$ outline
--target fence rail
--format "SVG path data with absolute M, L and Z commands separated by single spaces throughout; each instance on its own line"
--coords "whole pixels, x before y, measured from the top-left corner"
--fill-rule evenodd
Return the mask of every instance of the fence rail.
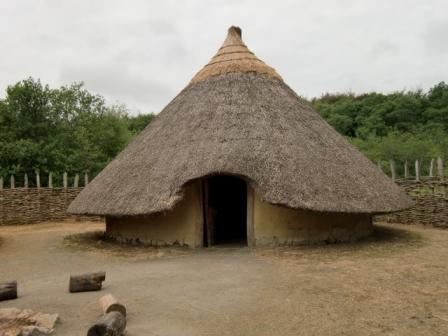
M 69 184 L 69 177 L 67 172 L 62 173 L 62 183 L 61 187 L 66 188 L 72 187 L 76 188 L 80 187 L 80 174 L 75 174 L 73 178 L 73 183 L 71 187 Z M 19 187 L 28 188 L 30 187 L 29 178 L 28 174 L 25 173 L 23 176 L 23 182 L 22 186 L 18 186 L 16 179 L 16 175 L 9 175 L 9 189 L 14 189 Z M 35 188 L 39 188 L 43 187 L 41 180 L 41 173 L 37 170 L 35 174 Z M 46 186 L 49 188 L 53 188 L 55 185 L 53 172 L 48 172 L 48 178 Z M 0 190 L 7 188 L 6 181 L 4 177 L 0 175 Z M 86 172 L 84 175 L 83 186 L 86 186 L 89 182 L 89 176 Z
M 397 173 L 397 166 L 395 160 L 390 159 L 389 161 L 389 172 L 390 176 L 394 181 L 400 178 L 409 179 L 413 177 L 415 181 L 419 181 L 422 176 L 422 165 L 419 159 L 413 162 L 414 169 L 414 173 L 412 176 L 410 169 L 410 162 L 406 161 L 403 164 L 403 175 L 400 177 Z M 430 162 L 429 167 L 429 173 L 428 177 L 437 177 L 443 181 L 445 175 L 445 171 L 443 159 L 439 156 L 437 159 L 433 158 Z M 379 161 L 378 165 L 383 171 L 384 169 Z
M 62 173 L 62 186 L 57 187 L 53 179 L 53 172 L 48 174 L 47 187 L 41 186 L 41 175 L 36 171 L 35 179 L 36 187 L 29 187 L 29 178 L 26 173 L 23 177 L 23 184 L 19 187 L 14 175 L 9 176 L 9 188 L 5 188 L 5 179 L 0 176 L 0 225 L 13 224 L 23 224 L 47 221 L 63 220 L 77 218 L 67 214 L 66 210 L 71 202 L 81 191 L 79 174 L 74 175 L 72 186 L 69 186 L 67 173 Z M 418 223 L 440 227 L 448 228 L 448 202 L 447 195 L 448 183 L 445 179 L 443 161 L 441 157 L 430 160 L 429 171 L 429 176 L 421 176 L 421 164 L 419 160 L 412 163 L 405 161 L 403 168 L 403 176 L 399 176 L 396 171 L 397 166 L 394 160 L 389 160 L 389 172 L 392 179 L 409 195 L 414 199 L 415 206 L 407 210 L 387 215 L 377 216 L 377 220 L 410 224 Z M 89 183 L 89 175 L 84 173 L 83 187 Z M 85 217 L 81 219 L 98 220 L 100 217 Z M 415 174 L 411 175 L 411 165 Z

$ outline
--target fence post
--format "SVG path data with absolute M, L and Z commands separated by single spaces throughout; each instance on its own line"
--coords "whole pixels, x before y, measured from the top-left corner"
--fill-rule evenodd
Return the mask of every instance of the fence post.
M 79 176 L 80 175 L 76 174 L 74 180 L 74 188 L 78 188 L 79 182 Z
M 434 177 L 434 166 L 435 160 L 433 157 L 430 162 L 429 178 L 430 177 Z
M 52 172 L 49 172 L 48 181 L 48 188 L 53 188 L 53 179 Z
M 408 161 L 406 160 L 404 164 L 404 177 L 407 178 L 409 177 L 409 172 Z
M 439 156 L 437 160 L 437 162 L 438 174 L 441 180 L 443 181 L 444 177 L 444 168 L 443 161 L 442 157 Z
M 84 175 L 84 186 L 87 186 L 88 182 L 89 184 L 89 179 L 87 171 Z
M 396 179 L 395 163 L 394 160 L 389 160 L 391 175 L 392 180 L 395 181 Z
M 24 188 L 28 188 L 29 185 L 28 176 L 26 172 L 24 175 Z
M 0 177 L 0 190 L 2 190 L 4 186 L 4 182 L 3 177 Z
M 416 160 L 415 163 L 415 179 L 416 181 L 420 181 L 420 167 L 419 160 Z
M 40 180 L 40 176 L 38 168 L 35 172 L 36 174 L 36 187 L 39 188 L 41 187 Z
M 67 189 L 68 185 L 68 179 L 67 172 L 64 172 L 63 175 L 63 185 L 64 189 Z
M 11 189 L 15 189 L 15 179 L 14 175 L 11 175 L 10 180 L 10 187 Z

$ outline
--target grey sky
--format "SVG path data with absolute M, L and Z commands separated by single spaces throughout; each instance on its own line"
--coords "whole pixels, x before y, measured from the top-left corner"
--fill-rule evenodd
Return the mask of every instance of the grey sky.
M 31 75 L 52 86 L 66 85 L 76 81 L 83 81 L 88 89 L 106 97 L 109 103 L 124 103 L 134 112 L 158 112 L 186 85 L 191 78 L 213 55 L 224 40 L 229 25 L 239 25 L 243 30 L 243 40 L 257 56 L 276 69 L 298 94 L 308 97 L 318 96 L 326 92 L 362 92 L 375 90 L 385 92 L 407 89 L 426 89 L 440 81 L 448 79 L 448 0 L 347 0 L 333 1 L 269 0 L 183 1 L 179 0 L 147 1 L 75 0 L 68 1 L 34 0 L 0 0 L 0 88 L 2 97 L 7 86 Z

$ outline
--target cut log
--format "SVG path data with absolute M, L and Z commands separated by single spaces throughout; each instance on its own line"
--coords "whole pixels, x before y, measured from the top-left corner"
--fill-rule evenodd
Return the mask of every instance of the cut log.
M 126 319 L 120 312 L 114 311 L 102 316 L 93 326 L 89 328 L 87 336 L 122 336 L 126 327 Z
M 117 311 L 121 313 L 122 315 L 126 317 L 126 309 L 124 305 L 118 302 L 118 301 L 115 297 L 110 294 L 107 294 L 99 299 L 100 307 L 101 305 L 104 314 L 106 314 L 113 311 Z
M 102 283 L 105 279 L 105 272 L 98 272 L 96 273 L 92 273 L 73 276 L 70 276 L 69 289 L 71 293 L 75 292 L 96 291 L 102 289 Z
M 17 297 L 17 284 L 16 280 L 11 282 L 6 282 L 0 283 L 0 301 L 7 300 L 16 299 Z

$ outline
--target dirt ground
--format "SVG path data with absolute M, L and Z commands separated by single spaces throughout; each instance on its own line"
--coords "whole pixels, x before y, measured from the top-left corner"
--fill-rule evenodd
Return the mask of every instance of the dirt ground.
M 74 222 L 0 227 L 0 280 L 18 280 L 20 297 L 16 300 L 0 302 L 0 308 L 10 307 L 27 308 L 48 313 L 59 313 L 61 320 L 55 331 L 55 335 L 85 335 L 88 328 L 102 312 L 96 300 L 106 293 L 112 293 L 128 306 L 128 335 L 328 335 L 448 335 L 448 231 L 428 228 L 393 225 L 385 226 L 386 234 L 363 244 L 286 249 L 277 249 L 217 248 L 195 251 L 146 250 L 141 248 L 115 249 L 102 243 L 80 244 L 64 241 L 63 237 L 75 233 L 103 229 L 103 224 Z M 107 275 L 103 290 L 99 292 L 68 294 L 68 275 L 105 269 Z M 404 231 L 389 231 L 390 226 Z

